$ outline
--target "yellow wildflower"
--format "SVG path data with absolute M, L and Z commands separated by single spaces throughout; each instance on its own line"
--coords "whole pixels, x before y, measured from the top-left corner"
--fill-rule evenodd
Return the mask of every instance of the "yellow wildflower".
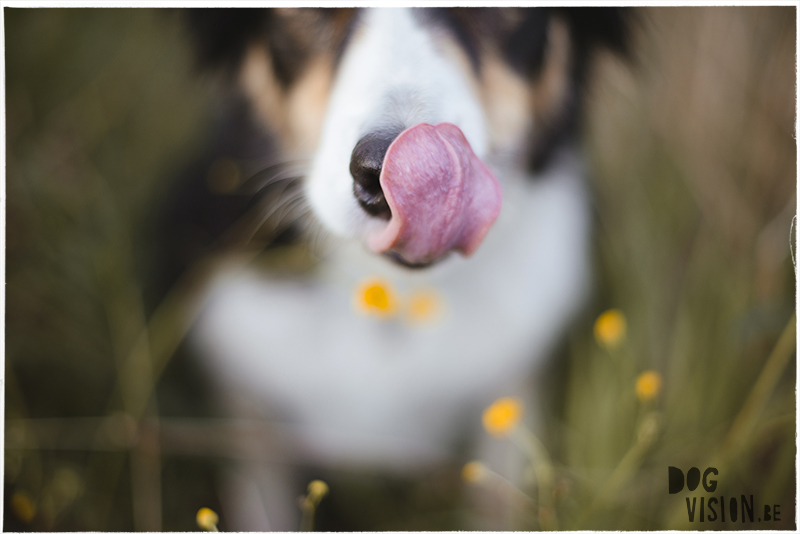
M 414 293 L 408 298 L 407 309 L 406 311 L 407 317 L 410 321 L 420 323 L 435 320 L 440 314 L 442 310 L 442 299 L 434 290 L 422 290 Z
M 308 499 L 315 505 L 319 503 L 323 497 L 327 495 L 329 491 L 328 485 L 324 481 L 320 480 L 314 480 L 309 483 L 308 488 Z
M 481 462 L 475 461 L 470 461 L 463 466 L 461 473 L 462 480 L 468 483 L 477 483 L 481 481 L 486 477 L 487 471 L 486 467 Z
M 219 518 L 215 512 L 209 508 L 205 507 L 199 509 L 196 515 L 196 521 L 199 527 L 207 531 L 218 531 L 217 526 Z
M 646 401 L 655 398 L 660 392 L 662 388 L 662 377 L 657 371 L 649 370 L 640 374 L 636 382 L 636 394 L 640 401 Z
M 378 279 L 370 279 L 365 281 L 357 288 L 355 296 L 356 307 L 363 312 L 383 316 L 389 316 L 395 313 L 397 306 L 396 298 L 390 286 L 386 281 Z
M 501 437 L 506 435 L 514 429 L 518 424 L 522 416 L 523 408 L 521 401 L 519 399 L 508 397 L 498 399 L 483 411 L 482 422 L 485 429 L 488 433 L 496 437 Z
M 316 508 L 322 499 L 328 494 L 329 490 L 328 486 L 323 480 L 314 480 L 309 483 L 307 488 L 308 492 L 306 496 L 301 496 L 298 501 L 302 512 L 301 527 L 302 531 L 314 531 L 314 519 Z
M 16 517 L 24 523 L 30 523 L 36 515 L 36 508 L 34 504 L 26 493 L 21 491 L 18 491 L 13 494 L 11 501 L 11 506 Z
M 597 341 L 601 346 L 608 348 L 615 348 L 625 339 L 626 331 L 626 319 L 623 313 L 617 309 L 610 309 L 600 315 L 597 319 L 594 325 L 594 334 Z

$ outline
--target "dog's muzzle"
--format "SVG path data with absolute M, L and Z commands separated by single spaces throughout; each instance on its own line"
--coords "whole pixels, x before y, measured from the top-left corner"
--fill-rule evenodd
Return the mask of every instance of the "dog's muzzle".
M 401 263 L 414 266 L 432 264 L 454 250 L 468 256 L 477 249 L 499 214 L 502 200 L 500 185 L 492 173 L 474 153 L 460 129 L 446 122 L 436 125 L 421 123 L 404 131 L 394 139 L 378 134 L 366 137 L 359 142 L 353 152 L 350 169 L 354 180 L 354 194 L 364 210 L 371 215 L 388 220 L 387 225 L 367 235 L 367 243 L 374 252 L 383 253 Z

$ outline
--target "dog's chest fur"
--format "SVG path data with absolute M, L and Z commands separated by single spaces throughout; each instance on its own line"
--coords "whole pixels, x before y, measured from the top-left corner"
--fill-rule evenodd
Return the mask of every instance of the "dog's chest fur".
M 452 449 L 453 440 L 479 423 L 480 409 L 498 395 L 508 393 L 528 376 L 549 350 L 585 294 L 588 262 L 588 219 L 580 159 L 569 149 L 558 154 L 546 175 L 536 182 L 498 174 L 507 200 L 500 218 L 479 250 L 470 259 L 454 258 L 427 270 L 407 270 L 369 252 L 358 241 L 337 241 L 312 275 L 298 279 L 286 279 L 247 267 L 220 272 L 208 290 L 204 310 L 190 338 L 215 376 L 223 382 L 223 390 L 255 400 L 255 405 L 287 422 L 298 453 L 312 461 L 329 462 L 347 461 L 400 467 L 440 458 Z M 439 320 L 414 325 L 398 317 L 381 318 L 360 313 L 353 306 L 354 291 L 362 280 L 376 276 L 385 280 L 401 297 L 422 289 L 435 291 L 444 309 Z

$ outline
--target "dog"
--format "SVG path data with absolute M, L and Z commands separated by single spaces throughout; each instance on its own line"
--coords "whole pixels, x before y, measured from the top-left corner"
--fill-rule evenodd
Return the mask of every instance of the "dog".
M 303 465 L 356 466 L 423 474 L 430 466 L 447 460 L 464 437 L 480 434 L 480 411 L 496 397 L 518 392 L 547 357 L 581 307 L 589 291 L 590 205 L 578 137 L 584 87 L 594 50 L 602 47 L 624 53 L 628 24 L 625 10 L 593 8 L 399 8 L 385 9 L 196 9 L 186 16 L 202 70 L 220 75 L 216 135 L 201 159 L 188 170 L 171 197 L 163 236 L 166 279 L 173 280 L 209 251 L 266 250 L 261 261 L 234 259 L 215 271 L 203 291 L 201 311 L 187 339 L 235 415 L 273 420 L 284 455 Z M 297 529 L 291 468 L 262 456 L 230 477 L 227 515 L 236 530 Z

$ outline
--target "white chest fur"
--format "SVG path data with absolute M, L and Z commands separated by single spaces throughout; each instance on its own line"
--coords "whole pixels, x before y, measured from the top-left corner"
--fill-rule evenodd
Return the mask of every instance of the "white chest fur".
M 589 217 L 580 161 L 568 151 L 538 180 L 502 180 L 504 199 L 502 214 L 473 258 L 452 258 L 428 270 L 409 271 L 371 254 L 358 242 L 340 242 L 313 277 L 289 282 L 254 270 L 219 273 L 209 289 L 203 312 L 190 338 L 222 385 L 277 410 L 295 430 L 305 453 L 325 462 L 351 461 L 399 466 L 425 462 L 447 453 L 448 444 L 466 423 L 478 425 L 477 410 L 524 379 L 553 345 L 580 304 L 587 290 Z M 436 324 L 416 326 L 397 320 L 384 320 L 360 314 L 352 307 L 353 292 L 360 280 L 374 275 L 385 279 L 401 293 L 433 286 L 446 304 L 446 313 Z

